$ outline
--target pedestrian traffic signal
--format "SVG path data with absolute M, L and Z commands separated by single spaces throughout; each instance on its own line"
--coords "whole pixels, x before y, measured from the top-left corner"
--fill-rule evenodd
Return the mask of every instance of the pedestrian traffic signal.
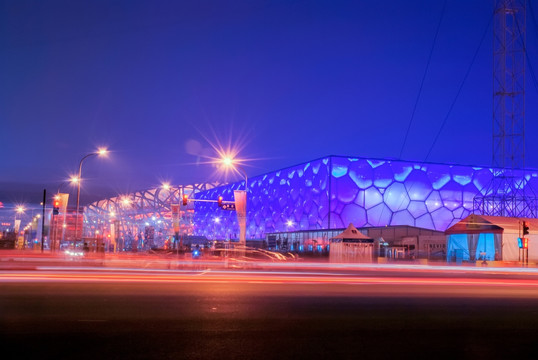
M 219 196 L 218 199 L 218 206 L 221 207 L 222 207 L 223 203 L 223 199 L 222 196 Z
M 186 206 L 188 203 L 188 195 L 186 194 L 184 194 L 182 200 L 183 205 Z
M 59 213 L 60 204 L 61 204 L 59 199 L 54 199 L 53 202 L 53 215 L 58 215 Z
M 525 236 L 525 235 L 529 234 L 529 227 L 527 222 L 525 220 L 523 223 L 523 236 Z
M 528 238 L 518 238 L 518 244 L 519 248 L 524 249 L 528 249 Z

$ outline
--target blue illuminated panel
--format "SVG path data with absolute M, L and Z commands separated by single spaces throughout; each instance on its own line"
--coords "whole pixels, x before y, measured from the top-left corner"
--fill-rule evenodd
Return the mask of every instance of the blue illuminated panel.
M 247 198 L 247 239 L 256 238 L 264 238 L 266 232 L 317 229 L 327 228 L 329 211 L 328 204 L 329 180 L 329 157 L 248 179 L 249 180 L 249 190 Z M 210 239 L 236 239 L 239 235 L 236 213 L 232 211 L 222 210 L 215 203 L 195 202 L 194 229 L 195 234 L 205 236 Z M 223 201 L 233 201 L 233 190 L 244 189 L 244 181 L 217 188 L 195 194 L 197 198 L 217 200 L 218 196 L 223 196 Z M 213 220 L 216 216 L 221 218 L 218 224 Z M 286 224 L 290 219 L 294 224 L 290 227 Z
M 491 182 L 492 169 L 457 165 L 427 164 L 388 160 L 339 157 L 332 156 L 249 179 L 249 189 L 247 205 L 247 239 L 266 237 L 264 233 L 332 228 L 345 228 L 351 222 L 357 227 L 395 225 L 409 225 L 442 231 L 469 215 L 473 207 L 473 198 Z M 237 238 L 239 234 L 235 212 L 222 210 L 214 203 L 195 203 L 194 234 L 219 239 Z M 198 193 L 197 198 L 216 200 L 220 194 L 226 200 L 233 200 L 233 190 L 244 187 L 244 181 Z M 535 189 L 538 184 L 537 174 L 527 172 L 526 179 Z M 218 223 L 212 220 L 217 216 L 222 220 Z M 288 220 L 293 222 L 292 226 L 287 225 Z

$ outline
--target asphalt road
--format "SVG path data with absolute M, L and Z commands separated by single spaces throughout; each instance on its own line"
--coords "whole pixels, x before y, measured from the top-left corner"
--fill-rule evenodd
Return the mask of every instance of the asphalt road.
M 418 272 L 393 270 L 381 276 L 366 272 L 305 270 L 297 271 L 194 271 L 103 269 L 80 268 L 62 269 L 49 268 L 33 270 L 0 270 L 0 341 L 3 359 L 301 359 L 398 359 L 402 358 L 505 359 L 538 359 L 538 283 L 535 275 L 497 273 L 483 274 L 436 275 L 426 271 Z

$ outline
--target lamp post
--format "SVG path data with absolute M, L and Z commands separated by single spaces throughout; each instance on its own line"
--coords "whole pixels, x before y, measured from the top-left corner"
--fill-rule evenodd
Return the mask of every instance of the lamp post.
M 81 175 L 82 165 L 85 159 L 86 159 L 92 156 L 105 156 L 108 152 L 109 151 L 105 148 L 101 148 L 96 152 L 94 152 L 86 155 L 80 160 L 78 173 L 77 190 L 76 212 L 75 221 L 75 232 L 73 248 L 76 249 L 76 244 L 78 236 L 78 225 L 79 211 L 80 193 Z
M 61 200 L 62 225 L 61 237 L 58 242 L 60 249 L 65 240 L 65 235 L 67 226 L 66 221 L 67 214 L 68 210 L 69 193 L 61 193 L 61 190 L 64 185 L 68 183 L 72 186 L 79 182 L 79 178 L 75 175 L 71 175 L 69 179 L 63 182 L 59 185 L 56 197 Z M 56 228 L 59 222 L 56 221 Z
M 178 203 L 174 204 L 173 194 L 172 189 L 173 191 L 172 187 L 169 182 L 165 182 L 161 184 L 161 188 L 167 192 L 170 204 L 171 217 L 172 223 L 172 228 L 174 235 L 172 235 L 174 240 L 173 243 L 170 240 L 170 246 L 173 250 L 174 247 L 178 256 L 179 253 L 179 243 L 178 245 L 179 237 L 179 231 L 180 227 L 179 225 L 180 207 L 181 195 L 179 187 L 178 190 Z
M 137 244 L 135 245 L 135 249 L 133 249 L 133 244 L 136 244 L 135 239 L 137 234 L 136 225 L 137 224 L 131 225 L 131 221 L 135 222 L 134 221 L 135 217 L 130 216 L 132 208 L 132 201 L 129 195 L 125 195 L 121 197 L 119 207 L 117 207 L 118 213 L 120 220 L 121 228 L 124 234 L 122 246 L 125 250 L 126 239 L 128 238 L 130 246 L 130 249 L 133 253 L 136 249 Z
M 22 205 L 17 205 L 15 209 L 15 223 L 18 219 L 17 220 L 17 216 L 18 214 L 21 218 L 21 219 L 18 220 L 23 220 L 22 219 L 22 214 L 24 214 L 26 210 L 24 206 Z
M 165 182 L 161 184 L 161 189 L 168 191 L 168 195 L 170 200 L 170 209 L 172 217 L 172 224 L 174 235 L 174 246 L 179 256 L 179 250 L 184 251 L 184 239 L 185 231 L 184 227 L 186 223 L 190 223 L 190 219 L 186 216 L 187 212 L 186 207 L 187 205 L 184 198 L 189 196 L 185 194 L 185 187 L 181 185 L 177 185 L 177 193 L 178 201 L 175 205 L 173 196 L 176 192 L 175 188 L 167 182 Z
M 24 214 L 26 210 L 24 206 L 22 205 L 18 205 L 15 210 L 15 223 L 14 230 L 16 242 L 16 248 L 22 247 L 23 246 L 19 244 L 19 230 L 20 224 L 22 221 L 22 214 Z M 20 219 L 18 219 L 17 218 L 17 214 L 20 215 Z M 17 219 L 20 222 L 18 223 L 17 224 Z
M 239 227 L 240 228 L 239 245 L 246 247 L 246 206 L 247 200 L 248 182 L 248 178 L 246 173 L 242 167 L 231 157 L 227 156 L 221 158 L 222 163 L 226 168 L 231 168 L 239 172 L 244 176 L 245 182 L 245 190 L 234 190 L 234 198 Z

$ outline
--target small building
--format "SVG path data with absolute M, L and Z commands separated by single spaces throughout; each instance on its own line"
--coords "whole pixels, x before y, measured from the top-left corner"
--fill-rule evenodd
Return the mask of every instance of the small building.
M 409 260 L 417 259 L 446 260 L 446 237 L 444 232 L 406 225 L 394 225 L 396 226 L 373 227 L 361 228 L 361 232 L 367 236 L 376 240 L 377 247 L 374 250 L 374 256 Z
M 520 250 L 518 242 L 518 238 L 522 238 L 522 225 L 525 221 L 529 227 L 529 234 L 524 236 L 528 239 L 528 259 L 531 261 L 538 261 L 538 232 L 535 231 L 538 227 L 538 219 L 505 217 L 478 215 L 473 214 L 465 218 L 449 228 L 445 231 L 447 238 L 447 261 L 451 262 L 472 261 L 478 261 L 482 260 L 491 261 L 520 261 Z
M 354 226 L 350 223 L 348 227 L 341 233 L 331 238 L 330 250 L 330 254 L 329 258 L 331 262 L 343 262 L 364 263 L 368 263 L 373 261 L 374 240 L 364 235 Z
M 446 237 L 444 232 L 405 225 L 397 225 L 395 226 L 369 227 L 355 228 L 358 232 L 370 239 L 374 239 L 373 258 L 383 257 L 406 260 L 419 259 L 446 260 Z M 325 229 L 301 231 L 294 231 L 275 233 L 268 233 L 264 242 L 265 247 L 271 250 L 296 252 L 306 254 L 329 255 L 332 245 L 329 239 L 333 239 L 347 229 L 342 228 L 338 229 Z

